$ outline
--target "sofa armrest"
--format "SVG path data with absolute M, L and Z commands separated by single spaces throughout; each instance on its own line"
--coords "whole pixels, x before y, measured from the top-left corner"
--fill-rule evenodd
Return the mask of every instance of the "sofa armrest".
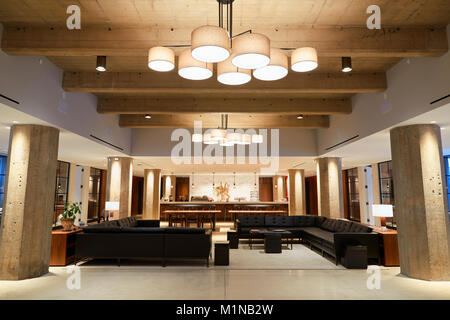
M 379 235 L 373 232 L 369 233 L 361 233 L 346 232 L 342 233 L 334 233 L 334 244 L 337 262 L 343 254 L 347 245 L 363 245 L 367 247 L 367 252 L 368 258 L 375 258 L 379 260 L 380 258 Z
M 137 220 L 137 227 L 155 227 L 159 228 L 160 226 L 160 220 Z

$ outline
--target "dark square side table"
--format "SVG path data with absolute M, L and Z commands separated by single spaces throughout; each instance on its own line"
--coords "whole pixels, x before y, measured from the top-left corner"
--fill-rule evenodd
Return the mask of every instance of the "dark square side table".
M 367 269 L 367 247 L 362 245 L 347 245 L 345 249 L 344 258 L 343 256 L 341 262 L 346 268 L 353 269 Z
M 214 260 L 214 264 L 220 266 L 228 266 L 229 264 L 229 241 L 217 241 L 216 243 L 215 241 Z
M 230 243 L 230 249 L 238 249 L 239 245 L 239 236 L 237 232 L 235 231 L 228 231 L 227 234 L 227 239 Z
M 265 234 L 264 241 L 264 247 L 265 253 L 282 253 L 282 243 L 281 234 L 273 233 L 267 233 L 269 234 Z

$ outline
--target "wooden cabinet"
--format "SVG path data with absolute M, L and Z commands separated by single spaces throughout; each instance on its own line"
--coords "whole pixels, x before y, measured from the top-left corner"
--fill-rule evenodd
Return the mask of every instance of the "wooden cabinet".
M 399 266 L 399 260 L 398 239 L 398 235 L 396 230 L 382 230 L 375 228 L 372 230 L 380 235 L 380 247 L 382 258 L 382 264 L 385 266 Z
M 81 229 L 75 229 L 77 230 L 68 231 L 56 230 L 52 232 L 51 254 L 50 261 L 50 266 L 65 266 L 73 262 L 75 258 L 75 253 L 76 233 L 81 232 Z

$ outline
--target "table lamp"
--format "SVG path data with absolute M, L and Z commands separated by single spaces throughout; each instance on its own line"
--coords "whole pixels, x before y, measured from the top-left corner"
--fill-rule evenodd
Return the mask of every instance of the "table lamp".
M 381 225 L 384 230 L 386 230 L 386 217 L 393 217 L 393 206 L 391 205 L 374 204 L 373 206 L 372 204 L 372 213 L 374 217 L 380 217 L 380 219 Z
M 110 219 L 110 217 L 113 217 L 113 212 L 119 210 L 119 202 L 111 201 L 107 201 L 105 204 L 105 210 L 108 211 L 108 222 Z

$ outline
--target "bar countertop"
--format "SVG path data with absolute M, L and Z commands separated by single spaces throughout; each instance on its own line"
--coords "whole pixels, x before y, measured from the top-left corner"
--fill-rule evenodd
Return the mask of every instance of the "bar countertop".
M 255 201 L 228 201 L 230 202 L 222 201 L 215 201 L 211 202 L 203 201 L 179 201 L 173 202 L 161 201 L 160 204 L 173 204 L 177 205 L 180 204 L 184 204 L 189 205 L 187 204 L 204 205 L 226 204 L 231 204 L 252 205 L 258 204 L 265 205 L 273 205 L 288 204 L 288 202 L 282 201 L 271 202 Z

